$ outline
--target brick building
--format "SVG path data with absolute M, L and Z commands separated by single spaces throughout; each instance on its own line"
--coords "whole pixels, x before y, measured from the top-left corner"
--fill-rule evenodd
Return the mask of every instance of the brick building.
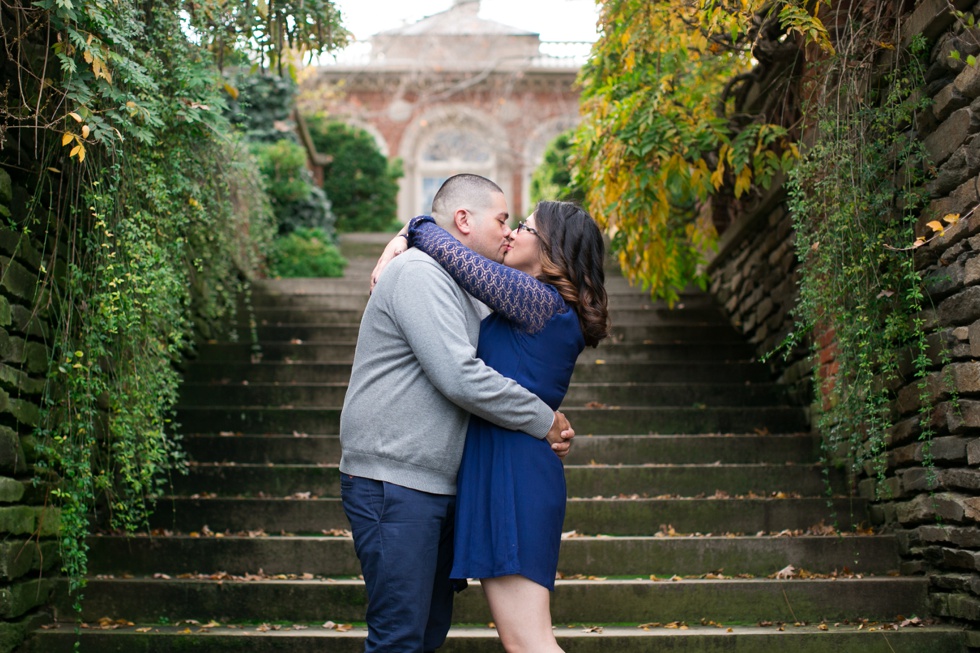
M 452 7 L 407 26 L 379 33 L 364 43 L 356 43 L 333 62 L 321 64 L 303 84 L 302 104 L 304 111 L 325 110 L 337 119 L 371 132 L 386 156 L 402 159 L 404 170 L 398 201 L 398 216 L 410 216 L 429 211 L 432 196 L 446 177 L 462 172 L 478 173 L 494 180 L 503 188 L 513 215 L 527 213 L 529 180 L 550 140 L 578 122 L 578 94 L 574 82 L 591 44 L 574 42 L 542 42 L 538 34 L 479 18 L 479 0 L 453 0 Z

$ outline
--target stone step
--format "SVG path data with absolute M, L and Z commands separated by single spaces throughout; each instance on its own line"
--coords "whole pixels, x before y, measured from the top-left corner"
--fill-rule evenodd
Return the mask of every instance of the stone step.
M 662 464 L 709 464 L 721 461 L 728 463 L 811 463 L 819 459 L 819 438 L 809 434 L 767 436 L 753 435 L 704 435 L 578 436 L 574 442 L 565 464 L 608 464 L 631 463 L 637 460 L 650 460 Z M 191 460 L 202 462 L 231 462 L 254 464 L 311 464 L 323 462 L 340 462 L 339 436 L 310 434 L 244 435 L 227 433 L 223 435 L 186 435 L 182 443 Z
M 748 535 L 804 530 L 823 524 L 832 524 L 842 531 L 852 531 L 855 526 L 867 523 L 867 502 L 863 499 L 841 498 L 830 500 L 822 498 L 676 498 L 642 499 L 638 498 L 572 499 L 567 502 L 564 530 L 589 535 L 650 535 L 673 528 L 678 534 L 739 533 Z M 185 533 L 202 532 L 206 526 L 213 532 L 245 533 L 249 532 L 317 534 L 350 528 L 338 498 L 300 499 L 213 497 L 208 498 L 170 497 L 161 499 L 149 522 L 153 528 Z
M 825 492 L 825 487 L 821 467 L 816 465 L 718 464 L 714 465 L 633 465 L 610 466 L 565 465 L 565 473 L 568 495 L 572 497 L 611 497 L 637 495 L 644 497 L 675 495 L 690 497 L 715 494 L 720 491 L 733 495 L 754 494 L 764 496 L 781 492 L 787 495 L 818 496 Z M 264 465 L 193 463 L 188 475 L 174 478 L 173 485 L 178 494 L 187 495 L 215 492 L 222 496 L 261 496 L 284 497 L 307 492 L 316 497 L 339 497 L 339 471 L 336 465 L 323 463 L 314 465 Z M 838 470 L 828 470 L 835 489 L 844 488 L 843 473 Z
M 560 647 L 568 653 L 783 653 L 841 653 L 855 651 L 863 653 L 965 653 L 965 632 L 950 625 L 883 631 L 878 627 L 848 623 L 826 624 L 826 633 L 817 623 L 795 628 L 791 622 L 785 627 L 735 626 L 731 628 L 693 625 L 679 629 L 678 624 L 639 627 L 590 625 L 586 624 L 557 625 L 555 633 Z M 231 627 L 200 628 L 202 622 L 163 627 L 157 622 L 118 627 L 112 630 L 83 630 L 76 636 L 73 624 L 62 624 L 58 630 L 39 631 L 28 653 L 172 653 L 177 650 L 190 652 L 245 651 L 252 653 L 359 653 L 363 651 L 366 629 L 362 626 L 341 632 L 323 628 L 321 619 L 295 629 L 288 624 L 274 629 L 253 624 Z M 494 629 L 484 627 L 454 627 L 439 653 L 499 653 L 502 647 Z
M 567 407 L 562 409 L 579 435 L 641 434 L 761 433 L 797 433 L 808 429 L 805 413 L 799 408 L 777 407 L 734 406 L 730 407 L 643 407 L 589 408 Z M 340 406 L 332 408 L 296 407 L 257 407 L 245 406 L 178 406 L 178 421 L 187 433 L 214 433 L 226 431 L 259 434 L 300 432 L 305 433 L 335 434 L 339 432 Z
M 744 343 L 743 338 L 738 333 L 724 325 L 645 326 L 641 325 L 626 325 L 612 324 L 609 340 L 614 342 L 691 343 Z M 356 340 L 359 327 L 358 321 L 348 324 L 337 323 L 323 324 L 292 324 L 267 318 L 257 325 L 257 339 L 264 341 L 290 342 L 294 340 L 327 342 Z M 239 341 L 247 341 L 248 331 L 239 331 Z
M 758 579 L 653 581 L 649 580 L 557 581 L 552 601 L 552 617 L 556 623 L 633 623 L 711 620 L 720 623 L 752 624 L 764 620 L 785 622 L 854 619 L 888 619 L 927 612 L 928 578 L 874 578 L 855 579 L 783 580 Z M 89 577 L 79 617 L 86 622 L 105 617 L 159 623 L 161 619 L 187 619 L 244 622 L 321 622 L 328 619 L 338 622 L 363 621 L 366 598 L 362 580 L 269 580 L 237 581 L 230 579 L 203 580 L 147 578 L 117 579 Z M 454 623 L 489 623 L 490 614 L 480 590 L 462 591 L 455 600 Z M 56 605 L 60 614 L 71 614 L 73 601 L 62 593 Z
M 594 384 L 572 383 L 562 405 L 569 407 L 591 406 L 597 403 L 612 406 L 771 406 L 785 404 L 785 391 L 773 384 L 765 384 L 651 383 L 598 383 Z M 250 383 L 246 385 L 227 383 L 188 383 L 181 386 L 179 403 L 184 406 L 237 405 L 268 406 L 342 406 L 348 385 L 344 383 Z
M 705 343 L 659 344 L 627 343 L 601 344 L 598 348 L 588 348 L 579 356 L 578 363 L 594 363 L 599 360 L 609 364 L 621 362 L 710 362 L 720 365 L 730 362 L 752 361 L 755 355 L 747 345 L 736 343 L 725 344 Z M 305 341 L 301 343 L 263 342 L 252 344 L 242 342 L 210 344 L 199 349 L 197 360 L 201 362 L 241 362 L 253 360 L 257 356 L 267 362 L 352 362 L 356 344 L 354 340 L 345 342 L 317 342 Z
M 579 383 L 769 383 L 771 375 L 765 365 L 758 363 L 733 363 L 721 364 L 695 361 L 686 363 L 623 362 L 612 365 L 579 362 L 576 366 L 572 382 Z M 230 362 L 222 363 L 189 361 L 185 366 L 185 379 L 190 382 L 263 383 L 320 383 L 349 382 L 351 371 L 351 363 L 318 363 Z
M 611 306 L 608 314 L 613 324 L 672 325 L 717 325 L 730 330 L 718 307 L 707 305 L 675 310 L 669 309 L 662 305 L 643 303 L 622 308 Z M 273 307 L 254 306 L 252 311 L 239 311 L 237 315 L 237 325 L 245 325 L 253 316 L 257 323 L 277 321 L 298 324 L 317 324 L 358 323 L 363 309 L 352 306 L 345 307 L 342 305 L 335 308 L 327 307 L 320 308 L 313 306 Z
M 562 540 L 558 571 L 562 577 L 583 576 L 647 577 L 698 576 L 708 573 L 769 577 L 791 565 L 808 573 L 882 575 L 898 570 L 898 547 L 892 535 L 846 537 L 572 537 Z M 212 573 L 220 571 L 239 576 L 247 574 L 309 574 L 326 577 L 354 576 L 362 573 L 350 537 L 192 537 L 188 536 L 146 537 L 98 536 L 90 538 L 89 571 L 94 575 L 141 576 Z

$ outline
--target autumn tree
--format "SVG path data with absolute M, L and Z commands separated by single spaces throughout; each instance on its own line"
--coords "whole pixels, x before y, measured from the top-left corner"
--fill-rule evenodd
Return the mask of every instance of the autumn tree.
M 826 39 L 824 30 L 796 0 L 765 2 L 761 0 L 611 0 L 603 4 L 600 20 L 600 37 L 581 76 L 584 119 L 576 135 L 577 184 L 587 190 L 586 202 L 599 223 L 609 231 L 622 268 L 631 281 L 642 283 L 654 296 L 673 301 L 687 284 L 699 278 L 698 269 L 717 237 L 706 206 L 707 199 L 725 187 L 737 198 L 772 181 L 775 174 L 790 167 L 796 155 L 785 127 L 758 116 L 737 115 L 733 98 L 752 66 L 753 47 L 760 33 L 773 28 L 810 33 L 813 39 Z

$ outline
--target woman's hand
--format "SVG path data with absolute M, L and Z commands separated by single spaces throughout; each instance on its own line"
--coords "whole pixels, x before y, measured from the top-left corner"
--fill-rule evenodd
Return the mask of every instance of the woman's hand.
M 372 271 L 370 281 L 370 290 L 372 291 L 386 266 L 398 255 L 407 250 L 408 246 L 408 241 L 406 236 L 402 234 L 398 234 L 388 243 L 378 260 L 376 265 Z

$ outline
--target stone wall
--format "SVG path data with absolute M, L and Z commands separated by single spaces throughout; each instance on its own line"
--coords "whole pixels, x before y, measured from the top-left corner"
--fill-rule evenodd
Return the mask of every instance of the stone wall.
M 7 225 L 19 223 L 25 212 L 26 191 L 14 182 L 4 169 L 0 168 L 0 329 L 0 653 L 12 651 L 30 630 L 50 619 L 43 608 L 50 600 L 59 565 L 57 538 L 59 519 L 57 509 L 48 507 L 47 486 L 35 482 L 33 432 L 38 423 L 41 401 L 49 360 L 49 327 L 44 310 L 38 310 L 38 280 L 42 259 L 35 244 Z
M 929 446 L 920 441 L 920 391 L 914 379 L 895 389 L 895 423 L 887 455 L 886 488 L 878 488 L 870 476 L 857 482 L 858 493 L 872 501 L 871 519 L 880 529 L 896 533 L 901 548 L 903 573 L 929 575 L 932 614 L 980 628 L 980 326 L 980 67 L 963 64 L 967 55 L 980 52 L 980 31 L 964 29 L 952 16 L 945 0 L 923 0 L 913 3 L 902 21 L 903 40 L 920 33 L 929 39 L 932 49 L 926 92 L 935 99 L 931 109 L 918 119 L 924 130 L 921 135 L 938 172 L 930 187 L 931 203 L 922 214 L 917 234 L 930 235 L 925 223 L 952 213 L 960 215 L 960 221 L 916 252 L 916 264 L 926 281 L 929 308 L 924 315 L 932 347 L 933 371 L 928 381 L 928 399 L 934 436 Z M 783 196 L 778 189 L 743 213 L 723 235 L 718 253 L 710 265 L 711 290 L 730 319 L 756 347 L 760 356 L 772 350 L 792 326 L 789 312 L 795 302 L 798 263 L 792 249 L 793 235 Z M 787 360 L 773 359 L 773 376 L 798 388 L 802 397 L 813 397 L 803 393 L 814 364 L 804 352 L 796 352 Z M 836 354 L 832 333 L 817 334 L 821 374 L 834 375 Z M 957 7 L 980 16 L 980 4 L 956 2 Z M 960 62 L 949 56 L 954 49 L 962 54 Z M 944 347 L 950 360 L 944 363 L 940 353 Z

